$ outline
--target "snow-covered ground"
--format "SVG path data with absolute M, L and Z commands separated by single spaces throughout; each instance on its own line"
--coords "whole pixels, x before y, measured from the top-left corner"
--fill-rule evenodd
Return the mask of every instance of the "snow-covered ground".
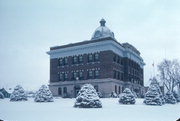
M 168 104 L 161 106 L 148 106 L 143 104 L 143 100 L 141 99 L 137 99 L 135 105 L 120 105 L 118 102 L 118 98 L 102 99 L 101 99 L 103 106 L 103 108 L 95 109 L 87 109 L 73 108 L 73 105 L 75 101 L 75 99 L 65 99 L 59 98 L 54 100 L 54 102 L 44 103 L 37 103 L 32 100 L 34 99 L 29 99 L 28 101 L 16 102 L 11 102 L 7 99 L 0 100 L 0 119 L 6 120 L 9 121 L 176 121 L 179 117 L 180 119 L 180 103 L 174 104 L 176 105 Z

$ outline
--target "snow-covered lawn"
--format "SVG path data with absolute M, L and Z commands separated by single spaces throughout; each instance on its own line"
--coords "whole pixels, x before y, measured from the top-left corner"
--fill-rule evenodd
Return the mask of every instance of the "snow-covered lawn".
M 120 105 L 118 102 L 118 98 L 101 99 L 103 106 L 103 108 L 95 109 L 87 109 L 73 108 L 73 105 L 75 101 L 75 99 L 66 99 L 58 98 L 53 101 L 55 102 L 43 103 L 37 103 L 32 100 L 34 99 L 29 99 L 28 101 L 16 102 L 11 102 L 7 99 L 0 100 L 0 119 L 6 120 L 9 121 L 176 121 L 179 117 L 180 119 L 180 103 L 174 104 L 176 105 L 168 104 L 161 106 L 149 106 L 142 104 L 143 100 L 141 99 L 137 99 L 135 105 Z

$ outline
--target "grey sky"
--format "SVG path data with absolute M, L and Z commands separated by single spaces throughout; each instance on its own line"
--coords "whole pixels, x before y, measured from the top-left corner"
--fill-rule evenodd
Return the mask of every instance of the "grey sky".
M 111 0 L 107 1 L 101 0 L 76 0 L 75 2 L 68 0 L 53 0 L 49 1 L 41 0 L 30 0 L 26 1 L 22 0 L 0 0 L 0 87 L 13 87 L 17 84 L 21 84 L 25 89 L 37 89 L 42 84 L 48 84 L 49 76 L 49 57 L 46 53 L 49 49 L 50 46 L 72 43 L 90 39 L 94 31 L 99 25 L 99 21 L 102 17 L 106 20 L 106 24 L 115 34 L 116 39 L 121 43 L 126 42 L 130 43 L 136 47 L 140 52 L 146 64 L 144 69 L 145 73 L 145 82 L 147 83 L 148 78 L 152 75 L 152 63 L 154 62 L 156 66 L 163 58 L 173 59 L 175 58 L 180 59 L 180 4 L 180 0 Z

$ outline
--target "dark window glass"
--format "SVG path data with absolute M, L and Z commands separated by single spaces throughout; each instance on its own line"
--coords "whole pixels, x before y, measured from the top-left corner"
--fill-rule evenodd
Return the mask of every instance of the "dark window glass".
M 67 87 L 64 87 L 63 89 L 63 93 L 66 94 L 67 94 Z
M 58 95 L 62 95 L 62 90 L 59 86 L 58 91 Z
M 114 54 L 113 61 L 116 62 L 117 56 L 115 55 Z
M 65 73 L 64 78 L 64 80 L 68 80 L 68 75 L 69 74 Z
M 121 92 L 121 87 L 119 85 L 119 95 Z
M 83 72 L 80 71 L 79 74 L 79 78 L 82 79 L 83 77 Z
M 78 60 L 77 56 L 74 56 L 73 59 L 73 64 L 77 64 Z
M 120 79 L 123 80 L 124 78 L 123 77 L 123 73 L 120 74 Z
M 94 55 L 90 54 L 88 56 L 88 62 L 93 62 L 93 56 Z
M 78 76 L 78 73 L 77 72 L 73 72 L 73 79 L 75 79 L 76 80 Z
M 116 78 L 117 73 L 114 69 L 113 74 L 113 78 Z
M 117 95 L 117 86 L 115 84 L 115 92 Z
M 59 65 L 62 66 L 64 65 L 64 61 L 63 58 L 60 58 L 59 61 Z
M 83 63 L 83 56 L 79 56 L 79 63 Z
M 120 72 L 118 72 L 118 79 L 120 79 Z
M 99 54 L 97 53 L 95 53 L 94 57 L 95 55 L 95 61 L 99 61 Z
M 88 73 L 88 77 L 91 78 L 93 78 L 93 71 L 89 71 Z
M 123 61 L 122 58 L 120 63 L 122 64 L 120 65 L 123 65 Z
M 97 70 L 95 70 L 95 77 L 99 77 L 99 71 Z
M 60 73 L 59 78 L 60 81 L 63 81 L 63 73 Z
M 68 58 L 65 58 L 64 60 L 64 64 L 67 65 L 68 63 Z

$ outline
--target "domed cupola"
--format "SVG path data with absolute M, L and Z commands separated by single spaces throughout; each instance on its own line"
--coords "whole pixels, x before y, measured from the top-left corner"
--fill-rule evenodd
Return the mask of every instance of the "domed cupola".
M 101 19 L 100 24 L 100 25 L 95 31 L 93 34 L 92 38 L 90 39 L 96 39 L 110 37 L 114 39 L 116 39 L 114 37 L 114 33 L 107 27 L 105 25 L 106 21 L 103 19 Z

